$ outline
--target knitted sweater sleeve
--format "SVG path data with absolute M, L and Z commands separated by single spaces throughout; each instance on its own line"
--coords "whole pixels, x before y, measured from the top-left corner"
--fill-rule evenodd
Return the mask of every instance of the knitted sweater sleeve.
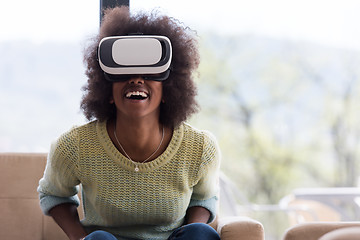
M 52 144 L 47 160 L 47 162 L 43 177 L 40 179 L 38 189 L 40 201 L 40 206 L 44 214 L 48 215 L 50 209 L 60 204 L 67 203 L 72 203 L 79 206 L 79 199 L 77 195 L 79 182 L 78 177 L 77 162 L 78 158 L 77 143 L 78 141 L 76 132 L 74 129 L 69 132 L 61 136 L 56 142 Z
M 212 222 L 215 218 L 217 210 L 219 193 L 219 181 L 220 155 L 220 151 L 217 143 L 214 136 L 206 131 L 204 137 L 204 147 L 202 156 L 201 163 L 198 174 L 198 179 L 197 183 L 193 186 L 193 191 L 189 207 L 200 206 L 206 208 L 211 214 L 210 218 L 208 222 Z

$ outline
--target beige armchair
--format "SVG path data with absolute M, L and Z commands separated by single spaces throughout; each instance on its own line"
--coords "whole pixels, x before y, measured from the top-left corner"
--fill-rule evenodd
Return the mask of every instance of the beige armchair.
M 9 239 L 14 240 L 66 240 L 67 237 L 51 218 L 43 215 L 39 206 L 38 194 L 36 191 L 39 179 L 42 177 L 46 162 L 46 154 L 28 153 L 0 153 L 0 239 L 5 240 Z M 245 217 L 219 217 L 212 225 L 219 233 L 222 240 L 264 240 L 264 230 L 262 224 L 255 220 Z
M 306 223 L 299 224 L 287 229 L 283 237 L 283 240 L 352 240 L 356 240 L 360 239 L 360 222 L 308 222 Z
M 322 236 L 319 240 L 345 240 L 343 239 L 350 240 L 358 240 L 360 237 L 360 226 L 356 227 L 346 227 L 334 230 L 327 233 Z

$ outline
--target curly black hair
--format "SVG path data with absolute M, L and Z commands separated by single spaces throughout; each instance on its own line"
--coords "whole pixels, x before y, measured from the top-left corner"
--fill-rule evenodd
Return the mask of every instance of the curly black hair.
M 106 80 L 97 60 L 97 48 L 99 43 L 102 38 L 110 36 L 118 36 L 139 33 L 146 35 L 160 35 L 168 37 L 171 42 L 173 50 L 172 67 L 169 78 L 163 82 L 163 102 L 160 107 L 160 123 L 168 127 L 175 127 L 198 111 L 199 106 L 195 98 L 197 94 L 197 90 L 193 80 L 194 72 L 198 67 L 200 59 L 198 48 L 198 44 L 195 32 L 190 29 L 177 20 L 168 16 L 162 15 L 157 11 L 153 11 L 149 13 L 141 12 L 134 14 L 130 13 L 128 7 L 118 7 L 111 9 L 106 9 L 104 15 L 99 34 L 94 38 L 85 50 L 84 55 L 84 62 L 87 68 L 86 73 L 88 79 L 87 83 L 83 88 L 84 94 L 81 103 L 81 108 L 88 120 L 96 119 L 102 121 L 116 117 L 116 108 L 110 101 L 112 94 L 112 83 Z

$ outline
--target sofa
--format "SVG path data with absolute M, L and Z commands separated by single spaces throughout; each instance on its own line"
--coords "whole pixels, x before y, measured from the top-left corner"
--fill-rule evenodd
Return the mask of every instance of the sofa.
M 300 224 L 295 225 L 286 230 L 283 237 L 283 240 L 360 240 L 360 222 L 347 222 L 335 221 L 333 222 L 308 222 Z
M 46 153 L 0 153 L 0 240 L 64 240 L 68 239 L 51 217 L 44 216 L 40 210 L 37 189 L 39 179 L 42 177 L 46 163 Z M 264 240 L 264 230 L 261 223 L 253 219 L 246 217 L 222 217 L 220 215 L 212 225 L 219 233 L 222 240 Z M 81 208 L 79 212 L 80 217 L 82 217 Z

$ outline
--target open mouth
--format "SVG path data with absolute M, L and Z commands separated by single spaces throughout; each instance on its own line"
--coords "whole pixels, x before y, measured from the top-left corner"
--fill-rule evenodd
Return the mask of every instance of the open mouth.
M 126 93 L 125 97 L 128 99 L 135 100 L 143 100 L 147 98 L 148 98 L 148 94 L 146 92 L 140 91 L 132 91 L 127 93 Z

